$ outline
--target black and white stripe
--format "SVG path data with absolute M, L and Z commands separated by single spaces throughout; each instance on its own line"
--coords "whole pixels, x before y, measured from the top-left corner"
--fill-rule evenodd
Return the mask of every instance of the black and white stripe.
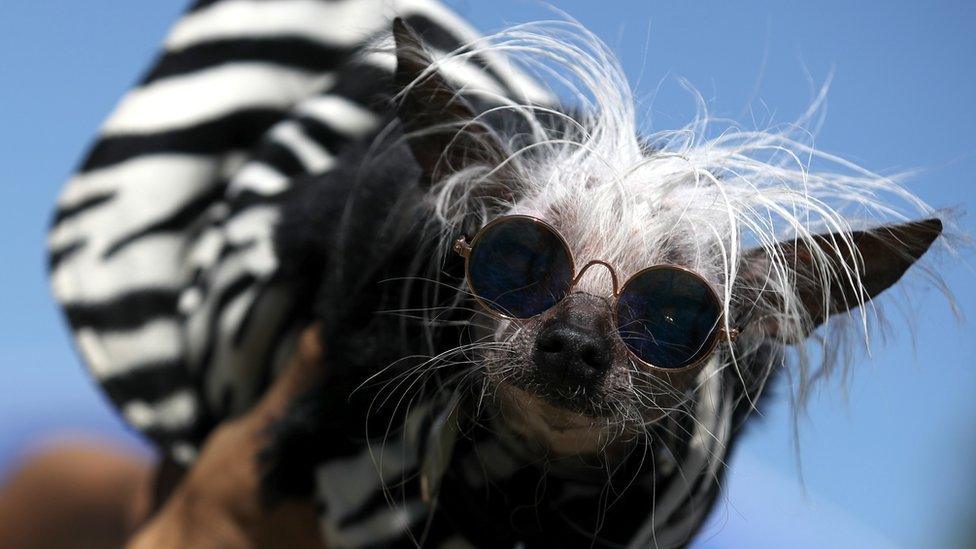
M 279 213 L 278 200 L 297 176 L 329 170 L 344 143 L 361 139 L 375 130 L 385 106 L 372 103 L 376 80 L 392 71 L 392 57 L 366 58 L 353 83 L 339 77 L 360 45 L 387 30 L 394 13 L 404 16 L 438 36 L 438 47 L 456 47 L 477 37 L 472 29 L 436 1 L 330 0 L 223 1 L 195 3 L 171 30 L 161 55 L 141 83 L 127 94 L 109 117 L 78 172 L 62 190 L 49 237 L 51 276 L 55 295 L 65 308 L 78 347 L 90 369 L 131 423 L 186 459 L 215 421 L 248 408 L 273 362 L 287 322 L 288 290 L 269 286 L 277 265 L 269 236 Z M 536 90 L 533 84 L 509 70 L 495 88 Z

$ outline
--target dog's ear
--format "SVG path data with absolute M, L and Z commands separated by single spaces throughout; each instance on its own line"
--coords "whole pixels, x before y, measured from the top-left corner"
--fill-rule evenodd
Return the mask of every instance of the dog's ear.
M 425 174 L 425 183 L 430 184 L 434 177 L 442 177 L 463 169 L 473 163 L 496 165 L 503 159 L 504 148 L 497 138 L 476 116 L 474 109 L 432 64 L 431 58 L 417 33 L 398 17 L 393 24 L 397 63 L 395 82 L 401 96 L 398 111 L 410 148 Z
M 795 293 L 808 318 L 799 326 L 781 327 L 782 319 L 774 315 L 746 317 L 745 323 L 760 322 L 767 336 L 796 344 L 806 337 L 830 315 L 847 311 L 873 298 L 897 282 L 903 275 L 930 247 L 943 230 L 942 221 L 934 219 L 888 225 L 869 230 L 816 235 L 811 240 L 796 240 L 778 243 L 773 249 L 760 248 L 744 253 L 741 273 L 744 281 L 743 290 L 747 300 L 760 299 L 777 263 L 778 268 L 791 270 L 789 278 L 795 281 Z

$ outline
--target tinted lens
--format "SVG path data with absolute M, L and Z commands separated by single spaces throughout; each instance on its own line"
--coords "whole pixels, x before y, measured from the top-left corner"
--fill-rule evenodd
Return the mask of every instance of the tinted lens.
M 573 271 L 572 262 L 559 236 L 546 226 L 528 219 L 512 218 L 494 224 L 482 232 L 473 244 L 468 266 L 472 290 L 485 304 L 500 313 L 514 318 L 529 318 L 547 310 L 564 297 L 572 281 Z
M 696 276 L 680 269 L 666 268 L 656 268 L 637 275 L 627 282 L 619 298 L 617 313 L 618 330 L 624 342 L 637 357 L 652 365 L 663 368 L 680 368 L 701 359 L 710 349 L 719 322 L 721 310 L 719 302 L 708 285 Z

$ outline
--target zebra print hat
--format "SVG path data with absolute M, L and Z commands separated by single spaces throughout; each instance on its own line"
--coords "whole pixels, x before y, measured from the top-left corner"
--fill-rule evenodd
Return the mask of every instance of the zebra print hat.
M 300 176 L 334 170 L 336 154 L 346 145 L 374 133 L 388 105 L 375 102 L 373 85 L 393 70 L 393 58 L 366 58 L 353 76 L 342 70 L 351 57 L 379 34 L 387 34 L 395 13 L 422 31 L 432 50 L 446 53 L 478 37 L 473 28 L 434 0 L 360 0 L 283 2 L 199 1 L 172 27 L 160 55 L 141 82 L 121 99 L 77 172 L 61 191 L 49 237 L 51 282 L 58 302 L 63 306 L 83 361 L 128 422 L 184 463 L 192 462 L 197 446 L 217 422 L 247 409 L 293 345 L 295 328 L 286 314 L 293 293 L 272 281 L 278 265 L 272 246 L 272 228 L 280 216 L 281 198 Z M 477 84 L 546 100 L 545 91 L 500 62 L 489 69 L 476 65 Z

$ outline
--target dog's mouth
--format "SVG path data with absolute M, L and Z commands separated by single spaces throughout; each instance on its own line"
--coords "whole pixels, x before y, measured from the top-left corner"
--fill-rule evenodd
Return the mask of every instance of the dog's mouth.
M 614 409 L 607 401 L 607 397 L 602 387 L 595 384 L 585 384 L 562 380 L 554 380 L 547 376 L 540 375 L 534 371 L 528 371 L 521 375 L 514 375 L 502 381 L 553 406 L 566 411 L 594 418 L 606 418 L 613 415 Z

